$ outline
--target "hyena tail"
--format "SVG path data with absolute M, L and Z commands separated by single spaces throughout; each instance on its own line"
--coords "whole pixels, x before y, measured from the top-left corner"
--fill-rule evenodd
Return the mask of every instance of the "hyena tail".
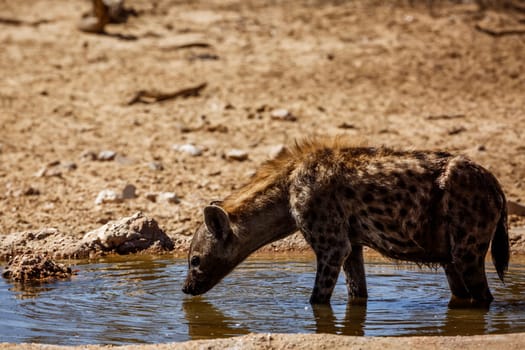
M 501 216 L 498 222 L 496 230 L 494 236 L 492 240 L 491 249 L 491 254 L 493 263 L 495 267 L 500 280 L 503 282 L 505 272 L 508 268 L 510 252 L 509 249 L 509 238 L 508 233 L 507 214 L 507 210 L 506 199 L 503 202 L 503 207 L 501 211 Z

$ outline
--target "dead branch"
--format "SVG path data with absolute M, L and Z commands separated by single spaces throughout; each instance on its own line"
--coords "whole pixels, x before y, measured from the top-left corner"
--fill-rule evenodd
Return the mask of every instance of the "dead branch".
M 456 119 L 465 118 L 465 115 L 463 114 L 454 114 L 450 115 L 446 114 L 441 114 L 443 115 L 430 115 L 425 118 L 428 120 L 436 120 L 445 119 L 447 120 L 452 119 Z
M 478 24 L 475 25 L 475 29 L 486 34 L 490 35 L 494 37 L 500 37 L 510 35 L 521 35 L 525 34 L 525 29 L 502 29 L 500 30 L 484 27 L 478 23 Z
M 196 96 L 198 96 L 203 89 L 207 86 L 206 82 L 195 86 L 178 90 L 173 92 L 162 92 L 155 90 L 141 90 L 136 93 L 125 105 L 131 105 L 137 103 L 147 103 L 145 104 L 155 103 L 171 99 L 182 98 L 186 98 Z
M 51 21 L 45 19 L 33 21 L 24 21 L 19 19 L 3 17 L 0 17 L 0 24 L 11 25 L 16 26 L 20 26 L 24 25 L 29 26 L 37 26 L 43 24 L 48 23 Z

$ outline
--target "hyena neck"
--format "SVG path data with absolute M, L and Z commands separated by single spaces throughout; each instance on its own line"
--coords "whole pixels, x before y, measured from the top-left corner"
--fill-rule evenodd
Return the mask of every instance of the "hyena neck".
M 237 236 L 239 244 L 239 258 L 243 259 L 263 246 L 292 234 L 297 230 L 295 219 L 291 216 L 288 187 L 283 174 L 275 174 L 272 179 L 266 178 L 261 181 L 257 178 L 227 198 L 223 203 L 223 209 L 227 211 L 231 221 L 232 227 Z

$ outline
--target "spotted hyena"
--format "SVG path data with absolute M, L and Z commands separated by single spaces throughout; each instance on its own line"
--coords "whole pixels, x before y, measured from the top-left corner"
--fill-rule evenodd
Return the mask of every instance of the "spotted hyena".
M 305 141 L 285 151 L 275 159 L 263 164 L 249 182 L 221 202 L 216 202 L 204 208 L 204 223 L 194 235 L 188 256 L 189 269 L 183 292 L 195 295 L 208 291 L 248 256 L 262 246 L 287 236 L 299 229 L 315 252 L 317 263 L 317 273 L 310 302 L 314 304 L 329 302 L 341 268 L 343 267 L 350 298 L 367 298 L 367 291 L 363 259 L 363 246 L 371 247 L 387 257 L 424 264 L 440 265 L 444 268 L 452 294 L 452 301 L 461 301 L 471 305 L 488 305 L 493 298 L 487 283 L 484 260 L 490 244 L 493 261 L 501 281 L 508 266 L 509 250 L 505 196 L 496 178 L 487 170 L 463 156 L 456 156 L 445 152 L 423 151 L 401 151 L 388 148 L 356 147 L 340 140 L 324 141 Z

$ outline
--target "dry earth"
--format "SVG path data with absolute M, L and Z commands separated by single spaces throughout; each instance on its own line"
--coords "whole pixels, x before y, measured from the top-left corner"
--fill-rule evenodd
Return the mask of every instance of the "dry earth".
M 258 350 L 280 349 L 285 350 L 314 349 L 333 350 L 340 349 L 385 350 L 404 350 L 408 349 L 429 350 L 455 349 L 470 350 L 488 349 L 501 350 L 521 350 L 525 341 L 525 333 L 519 334 L 461 337 L 362 337 L 321 334 L 300 335 L 286 334 L 251 334 L 234 338 L 192 341 L 187 342 L 150 345 L 140 345 L 116 347 L 91 345 L 81 347 L 87 350 L 104 350 L 108 349 L 131 350 L 164 350 L 168 349 L 185 350 L 196 350 L 235 349 Z M 24 344 L 23 347 L 10 344 L 0 343 L 0 350 L 16 349 L 33 350 L 74 350 L 79 348 L 71 347 L 31 344 Z
M 211 200 L 222 198 L 247 178 L 257 166 L 285 144 L 308 135 L 346 135 L 360 142 L 404 148 L 442 149 L 466 154 L 497 174 L 509 199 L 519 203 L 525 200 L 525 14 L 489 10 L 480 13 L 474 4 L 453 4 L 446 1 L 434 1 L 433 11 L 415 1 L 359 1 L 167 0 L 126 2 L 138 13 L 124 24 L 107 25 L 107 35 L 86 34 L 75 29 L 79 18 L 90 7 L 87 1 L 40 0 L 22 1 L 0 0 L 0 233 L 6 235 L 22 231 L 52 228 L 78 239 L 106 222 L 140 212 L 155 219 L 170 237 L 189 237 L 200 220 L 200 208 Z M 514 247 L 525 247 L 524 217 L 511 216 Z M 102 190 L 114 190 L 119 195 L 128 183 L 137 189 L 126 192 L 125 199 L 105 197 L 94 203 Z M 508 349 L 524 341 L 522 336 L 508 336 Z M 205 84 L 194 94 L 176 91 Z M 298 336 L 296 346 L 305 346 L 305 336 Z M 448 342 L 445 337 L 427 343 Z M 463 346 L 451 340 L 450 347 Z

